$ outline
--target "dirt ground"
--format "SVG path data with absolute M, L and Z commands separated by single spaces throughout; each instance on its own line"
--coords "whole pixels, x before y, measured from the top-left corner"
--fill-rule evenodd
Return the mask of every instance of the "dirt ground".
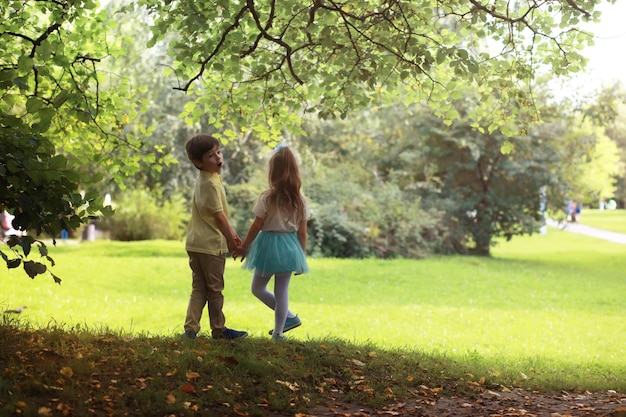
M 544 395 L 518 389 L 510 391 L 500 392 L 486 390 L 477 397 L 472 399 L 457 397 L 441 397 L 419 398 L 403 403 L 399 403 L 377 410 L 353 404 L 337 402 L 314 408 L 307 414 L 296 415 L 296 417 L 349 417 L 394 416 L 451 417 L 472 417 L 476 416 L 495 417 L 512 417 L 516 416 L 533 417 L 580 417 L 585 416 L 626 417 L 626 394 L 617 393 L 613 391 L 602 393 L 589 393 L 577 394 L 564 392 L 554 395 Z

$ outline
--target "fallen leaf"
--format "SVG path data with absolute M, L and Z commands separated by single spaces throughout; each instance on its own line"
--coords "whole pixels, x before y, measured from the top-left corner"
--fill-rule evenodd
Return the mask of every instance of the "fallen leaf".
M 169 404 L 174 404 L 176 403 L 176 399 L 174 395 L 172 394 L 168 394 L 166 398 L 166 402 Z
M 52 414 L 52 409 L 51 409 L 47 407 L 40 407 L 38 410 L 38 415 L 41 416 L 51 416 Z
M 298 386 L 297 382 L 291 383 L 286 381 L 276 380 L 276 383 L 283 385 L 287 387 L 293 392 L 295 392 L 299 390 L 299 386 Z
M 68 378 L 72 378 L 73 374 L 73 372 L 72 368 L 68 367 L 63 367 L 62 369 L 61 367 L 60 373 L 61 375 L 66 377 Z
M 186 377 L 188 381 L 192 381 L 200 377 L 200 374 L 196 372 L 192 371 L 187 371 L 186 373 Z
M 363 362 L 357 359 L 351 359 L 350 362 L 355 365 L 360 367 L 364 367 L 366 364 Z
M 222 361 L 223 363 L 231 365 L 238 365 L 239 362 L 235 357 L 231 356 L 218 356 L 218 359 Z
M 196 392 L 196 390 L 194 386 L 190 384 L 185 384 L 181 386 L 181 389 L 183 392 L 195 394 Z
M 248 412 L 239 410 L 240 409 L 234 408 L 232 412 L 235 415 L 245 417 L 251 415 Z

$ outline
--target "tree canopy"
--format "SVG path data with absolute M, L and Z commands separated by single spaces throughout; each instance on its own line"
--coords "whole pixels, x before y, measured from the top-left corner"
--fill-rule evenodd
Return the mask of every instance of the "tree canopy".
M 319 249 L 343 234 L 351 244 L 362 238 L 369 242 L 365 249 L 352 245 L 346 255 L 420 256 L 405 250 L 441 236 L 437 216 L 420 216 L 429 199 L 416 191 L 416 183 L 468 175 L 485 162 L 505 171 L 518 168 L 519 156 L 544 147 L 532 127 L 542 116 L 536 82 L 542 74 L 565 75 L 584 69 L 581 49 L 592 43 L 592 36 L 579 28 L 579 22 L 599 20 L 595 1 L 581 3 L 568 0 L 525 1 L 431 0 L 416 2 L 394 0 L 356 1 L 313 0 L 309 2 L 264 0 L 198 2 L 190 0 L 147 0 L 108 2 L 103 9 L 96 0 L 20 0 L 0 4 L 0 202 L 0 209 L 15 214 L 14 227 L 54 236 L 88 222 L 94 216 L 112 213 L 101 199 L 102 189 L 132 187 L 161 188 L 160 199 L 172 197 L 186 178 L 170 162 L 183 156 L 181 142 L 193 131 L 202 130 L 217 134 L 234 148 L 229 168 L 238 184 L 248 181 L 262 145 L 286 138 L 303 138 L 308 134 L 317 147 L 306 150 L 319 155 L 340 141 L 345 155 L 375 155 L 376 143 L 354 131 L 329 139 L 312 133 L 302 121 L 347 120 L 360 111 L 429 105 L 431 112 L 418 111 L 423 127 L 407 119 L 409 140 L 393 150 L 403 157 L 404 166 L 379 164 L 380 174 L 359 168 L 359 187 L 337 184 L 337 192 L 356 196 L 360 206 L 348 208 L 348 200 L 324 207 L 314 229 Z M 52 264 L 44 244 L 29 235 L 7 241 L 14 254 L 0 253 L 9 267 L 23 266 L 32 278 Z M 458 161 L 468 155 L 467 165 L 448 169 L 443 159 L 430 167 L 436 177 L 420 177 L 414 156 L 424 153 L 424 144 L 429 145 L 433 162 L 443 156 L 442 149 L 449 143 Z M 489 211 L 507 222 L 496 230 L 506 236 L 528 230 L 500 216 L 513 205 L 497 203 Z M 606 167 L 614 148 L 601 138 L 592 154 L 597 167 Z M 585 192 L 593 194 L 611 171 L 593 168 L 594 184 Z M 532 199 L 523 207 L 526 218 L 536 219 L 537 190 L 534 183 Z M 245 206 L 253 187 L 245 183 L 234 195 Z M 602 119 L 608 99 L 589 111 L 594 121 Z M 42 263 L 26 263 L 33 244 L 38 245 Z M 596 132 L 591 126 L 589 132 L 566 132 L 591 143 Z M 383 198 L 366 196 L 373 182 L 381 187 Z M 323 196 L 329 193 L 321 180 L 312 184 Z M 401 210 L 407 205 L 417 208 L 409 220 Z M 337 178 L 342 174 L 319 169 L 325 178 Z M 353 222 L 337 222 L 350 208 Z M 568 164 L 580 155 L 580 149 L 565 156 Z M 502 156 L 519 146 L 518 158 Z M 511 213 L 512 219 L 519 221 L 521 213 Z M 461 195 L 444 196 L 451 202 Z M 386 125 L 375 134 L 383 137 Z M 365 153 L 349 153 L 360 147 Z M 356 169 L 361 161 L 350 161 Z
M 130 89 L 120 88 L 120 82 L 100 71 L 102 60 L 120 50 L 106 38 L 107 17 L 96 1 L 27 1 L 6 1 L 0 8 L 0 147 L 0 210 L 7 210 L 16 216 L 13 223 L 16 228 L 55 236 L 63 229 L 75 228 L 95 214 L 106 213 L 101 196 L 89 188 L 103 178 L 97 173 L 107 169 L 92 170 L 85 165 L 92 164 L 107 167 L 121 177 L 134 166 L 122 156 L 129 152 L 122 152 L 120 159 L 109 155 L 113 150 L 139 147 L 141 143 L 123 132 L 123 128 L 133 116 L 133 106 L 126 103 Z M 26 236 L 8 241 L 10 248 L 22 248 L 25 256 L 29 254 L 34 238 Z M 41 262 L 26 272 L 31 275 L 46 268 Z M 11 262 L 11 266 L 16 268 L 21 262 Z
M 177 82 L 173 87 L 192 94 L 196 100 L 186 106 L 184 115 L 192 121 L 208 113 L 212 124 L 219 125 L 229 120 L 241 128 L 259 132 L 265 140 L 277 140 L 282 128 L 297 129 L 302 114 L 313 113 L 322 118 L 346 117 L 354 109 L 402 99 L 405 103 L 427 101 L 448 124 L 458 116 L 449 99 L 458 97 L 459 86 L 470 84 L 480 89 L 484 104 L 472 110 L 477 126 L 492 131 L 503 126 L 511 134 L 521 131 L 536 117 L 536 112 L 527 112 L 533 107 L 532 82 L 536 75 L 548 71 L 559 76 L 583 70 L 585 62 L 580 50 L 592 43 L 592 35 L 579 29 L 580 21 L 598 21 L 600 13 L 594 10 L 598 2 L 577 2 L 570 0 L 529 1 L 431 0 L 416 2 L 398 0 L 354 1 L 313 0 L 308 2 L 263 0 L 200 2 L 189 0 L 172 1 L 140 0 L 154 18 L 152 46 L 170 32 L 178 36 L 169 44 L 174 60 L 173 69 Z

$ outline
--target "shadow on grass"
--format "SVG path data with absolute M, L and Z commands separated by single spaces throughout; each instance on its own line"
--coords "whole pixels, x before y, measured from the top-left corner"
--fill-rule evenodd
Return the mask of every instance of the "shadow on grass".
M 472 355 L 453 357 L 443 354 L 403 350 L 382 350 L 368 344 L 352 344 L 338 339 L 326 340 L 290 341 L 274 344 L 266 339 L 250 338 L 234 342 L 202 338 L 192 341 L 175 338 L 125 335 L 102 329 L 51 327 L 41 330 L 29 328 L 17 319 L 5 318 L 0 326 L 1 351 L 0 356 L 0 414 L 41 415 L 49 411 L 49 415 L 104 415 L 124 410 L 130 415 L 261 415 L 296 414 L 337 401 L 379 408 L 411 398 L 445 397 L 463 396 L 474 399 L 487 390 L 511 390 L 517 387 L 542 391 L 626 389 L 626 382 L 606 373 L 594 379 L 562 364 L 545 364 L 537 357 L 513 363 Z

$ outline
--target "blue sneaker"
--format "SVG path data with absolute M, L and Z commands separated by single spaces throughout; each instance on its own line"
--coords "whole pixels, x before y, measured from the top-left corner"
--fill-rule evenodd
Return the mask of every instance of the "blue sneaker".
M 287 338 L 283 335 L 272 335 L 271 341 L 272 340 L 274 342 L 283 342 L 287 340 Z
M 222 333 L 218 336 L 213 336 L 213 338 L 218 339 L 222 339 L 233 340 L 242 339 L 248 336 L 248 333 L 244 331 L 240 331 L 232 329 L 225 328 Z
M 283 332 L 286 332 L 295 328 L 299 327 L 302 323 L 298 316 L 296 316 L 292 318 L 287 318 L 284 325 Z M 270 335 L 273 335 L 273 330 L 272 328 L 269 332 Z
M 197 338 L 197 333 L 192 331 L 185 331 L 184 333 L 179 336 L 184 339 L 196 340 Z

